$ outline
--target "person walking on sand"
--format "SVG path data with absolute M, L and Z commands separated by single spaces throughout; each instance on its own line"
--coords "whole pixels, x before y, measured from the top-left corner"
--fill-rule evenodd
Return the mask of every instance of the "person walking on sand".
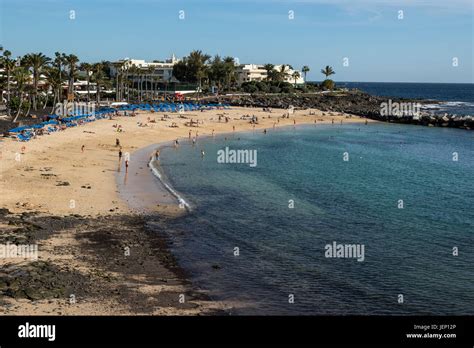
M 120 141 L 117 137 L 116 140 L 116 147 L 120 146 Z
M 233 132 L 235 132 L 235 125 L 233 125 Z
M 188 134 L 190 140 L 191 138 L 191 130 L 189 130 L 189 136 Z
M 119 158 L 119 162 L 121 162 L 122 158 L 122 150 L 120 149 L 118 154 Z
M 85 145 L 82 145 L 81 148 L 81 152 L 83 153 L 85 149 Z

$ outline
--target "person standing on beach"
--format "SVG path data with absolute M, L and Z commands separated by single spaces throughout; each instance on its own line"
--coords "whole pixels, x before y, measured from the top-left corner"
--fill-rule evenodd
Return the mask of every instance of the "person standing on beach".
M 129 161 L 127 160 L 125 161 L 126 173 L 128 173 Z
M 120 146 L 120 141 L 117 137 L 116 140 L 116 147 Z
M 235 125 L 233 125 L 233 132 L 235 132 Z
M 189 136 L 188 134 L 190 140 L 191 138 L 191 130 L 189 130 Z
M 214 129 L 212 129 L 212 137 L 214 137 Z
M 121 162 L 122 158 L 122 150 L 120 149 L 118 154 L 119 156 L 119 162 Z
M 82 145 L 81 148 L 81 152 L 83 153 L 85 149 L 85 145 Z
M 174 144 L 175 148 L 177 148 L 179 144 L 179 143 L 178 139 L 176 139 Z
M 158 161 L 159 161 L 160 151 L 158 150 L 160 149 L 156 150 L 155 155 L 155 160 Z

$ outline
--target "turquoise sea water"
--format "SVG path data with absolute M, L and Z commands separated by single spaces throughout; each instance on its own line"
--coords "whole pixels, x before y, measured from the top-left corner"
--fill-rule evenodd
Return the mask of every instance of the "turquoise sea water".
M 183 267 L 190 272 L 192 280 L 216 299 L 235 301 L 238 314 L 474 314 L 474 132 L 461 130 L 387 124 L 305 126 L 271 130 L 265 136 L 261 131 L 199 140 L 195 148 L 185 141 L 177 150 L 169 147 L 162 150 L 160 166 L 165 178 L 193 208 L 186 216 L 174 220 L 156 222 L 158 230 L 164 230 L 173 242 L 171 247 Z M 253 168 L 246 164 L 217 163 L 217 151 L 226 148 L 257 150 L 257 166 Z M 325 258 L 325 246 L 334 242 L 344 244 L 359 244 L 364 246 L 364 261 L 360 262 L 353 258 Z M 459 255 L 453 257 L 453 247 L 458 247 Z M 294 295 L 294 303 L 289 303 L 289 294 Z M 457 153 L 459 159 L 453 162 L 453 153 Z M 294 208 L 289 207 L 289 200 L 294 200 Z M 398 303 L 399 295 L 403 295 L 403 303 Z M 346 151 L 349 161 L 342 160 Z M 201 149 L 206 152 L 201 159 Z

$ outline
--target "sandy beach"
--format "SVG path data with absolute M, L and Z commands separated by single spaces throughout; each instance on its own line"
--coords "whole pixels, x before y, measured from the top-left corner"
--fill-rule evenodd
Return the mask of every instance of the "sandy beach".
M 288 118 L 280 118 L 287 111 L 275 109 L 270 113 L 254 108 L 234 108 L 227 110 L 217 110 L 184 113 L 182 118 L 176 113 L 166 113 L 169 117 L 162 121 L 163 113 L 150 113 L 140 112 L 134 117 L 116 117 L 112 120 L 101 120 L 53 134 L 42 136 L 25 144 L 9 138 L 0 142 L 0 188 L 2 192 L 0 222 L 0 243 L 38 244 L 38 261 L 0 258 L 0 290 L 8 295 L 0 297 L 0 314 L 19 315 L 79 315 L 83 314 L 106 315 L 152 314 L 157 315 L 189 315 L 218 313 L 229 308 L 229 304 L 212 301 L 203 290 L 194 289 L 167 250 L 165 240 L 155 234 L 148 233 L 142 215 L 121 198 L 117 184 L 117 172 L 122 179 L 125 171 L 124 161 L 119 161 L 116 139 L 120 139 L 123 155 L 130 154 L 129 185 L 133 185 L 133 175 L 151 175 L 148 168 L 134 166 L 134 153 L 148 145 L 188 138 L 190 130 L 197 139 L 215 134 L 256 130 L 271 132 L 274 127 L 308 124 L 343 123 L 365 122 L 366 118 L 334 113 L 323 113 L 317 110 L 298 110 Z M 181 212 L 175 204 L 148 204 L 153 213 L 167 215 Z M 243 115 L 258 116 L 259 124 L 255 125 L 239 118 Z M 198 127 L 184 126 L 191 119 L 200 121 Z M 119 133 L 113 125 L 120 125 L 123 131 Z M 229 121 L 219 120 L 219 115 L 228 117 Z M 170 127 L 173 122 L 179 127 Z

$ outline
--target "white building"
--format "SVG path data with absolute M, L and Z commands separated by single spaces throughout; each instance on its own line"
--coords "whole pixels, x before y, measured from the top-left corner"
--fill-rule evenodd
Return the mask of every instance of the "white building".
M 267 72 L 264 67 L 264 65 L 254 64 L 242 64 L 236 67 L 237 82 L 239 85 L 245 82 L 256 81 L 263 81 L 267 80 Z M 286 75 L 284 81 L 293 84 L 295 83 L 295 80 L 292 75 L 295 71 L 286 64 Z M 304 84 L 303 74 L 300 72 L 300 77 L 296 79 L 296 80 L 296 84 Z M 275 65 L 274 70 L 280 72 L 283 65 Z
M 132 67 L 136 67 L 143 71 L 144 75 L 151 76 L 157 82 L 178 82 L 173 76 L 173 66 L 179 61 L 173 53 L 171 58 L 164 61 L 160 61 L 146 62 L 145 60 L 125 58 L 117 62 L 122 64 L 122 70 L 127 70 Z M 110 68 L 111 70 L 111 75 L 114 77 L 118 69 L 112 64 Z
M 236 67 L 236 80 L 239 85 L 245 82 L 256 81 L 263 81 L 267 79 L 267 71 L 265 70 L 263 65 L 251 64 L 242 64 Z

